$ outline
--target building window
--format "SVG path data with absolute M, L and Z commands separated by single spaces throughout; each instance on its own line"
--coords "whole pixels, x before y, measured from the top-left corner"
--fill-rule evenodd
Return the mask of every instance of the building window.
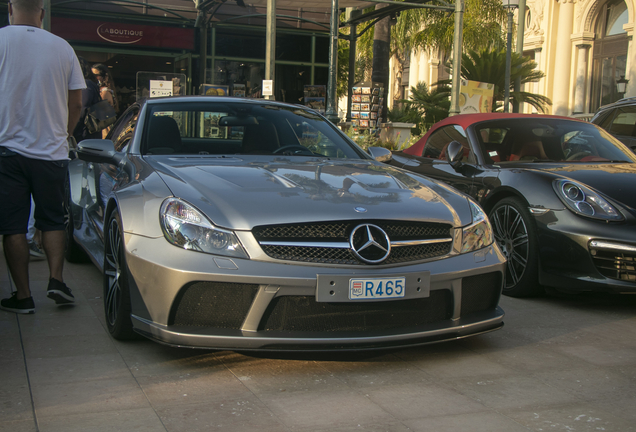
M 597 37 L 594 43 L 593 54 L 593 69 L 590 108 L 590 112 L 595 112 L 600 106 L 611 103 L 621 98 L 624 94 L 618 93 L 616 83 L 621 77 L 626 75 L 627 54 L 629 41 L 626 32 L 622 26 L 628 22 L 628 11 L 624 0 L 615 0 L 607 3 L 598 16 L 595 30 Z

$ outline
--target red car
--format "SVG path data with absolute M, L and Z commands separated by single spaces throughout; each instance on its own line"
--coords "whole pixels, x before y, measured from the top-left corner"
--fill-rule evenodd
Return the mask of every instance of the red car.
M 395 152 L 388 163 L 447 183 L 476 199 L 489 215 L 498 244 L 508 259 L 504 294 L 521 297 L 540 294 L 547 287 L 561 291 L 574 292 L 589 291 L 636 292 L 636 156 L 623 144 L 596 125 L 566 117 L 542 115 L 489 113 L 457 115 L 436 123 L 423 138 L 402 152 Z

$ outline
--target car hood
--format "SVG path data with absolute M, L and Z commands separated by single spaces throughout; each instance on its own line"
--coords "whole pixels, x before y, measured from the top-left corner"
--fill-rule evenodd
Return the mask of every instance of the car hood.
M 278 159 L 264 162 L 260 160 L 251 162 L 246 158 L 198 158 L 194 164 L 191 158 L 155 157 L 149 160 L 175 196 L 192 204 L 207 215 L 215 225 L 229 229 L 250 230 L 253 226 L 314 221 L 369 219 L 426 220 L 462 226 L 472 223 L 467 198 L 444 184 L 373 161 L 358 160 L 351 162 L 339 161 Z
M 632 209 L 636 209 L 636 164 L 622 164 L 618 163 L 614 164 L 552 164 L 548 165 L 533 163 L 528 169 L 539 169 L 543 172 L 549 172 L 558 177 L 565 177 L 576 181 L 586 185 L 598 191 L 614 200 Z M 523 164 L 527 166 L 531 164 Z

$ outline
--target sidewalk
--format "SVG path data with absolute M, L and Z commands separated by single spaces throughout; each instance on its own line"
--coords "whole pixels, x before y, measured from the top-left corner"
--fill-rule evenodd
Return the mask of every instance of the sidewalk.
M 552 298 L 523 300 L 504 298 L 501 303 L 507 314 L 505 329 L 466 340 L 362 357 L 318 356 L 313 359 L 280 359 L 234 353 L 172 348 L 143 339 L 124 343 L 112 340 L 105 329 L 101 295 L 101 274 L 92 264 L 76 265 L 65 263 L 65 280 L 76 296 L 76 306 L 58 307 L 45 296 L 48 273 L 46 261 L 31 262 L 31 285 L 36 306 L 35 315 L 21 315 L 0 311 L 0 432 L 86 432 L 119 431 L 186 432 L 219 430 L 235 432 L 246 431 L 433 431 L 502 432 L 533 431 L 636 431 L 636 297 L 569 300 Z M 4 257 L 0 251 L 0 296 L 10 295 Z

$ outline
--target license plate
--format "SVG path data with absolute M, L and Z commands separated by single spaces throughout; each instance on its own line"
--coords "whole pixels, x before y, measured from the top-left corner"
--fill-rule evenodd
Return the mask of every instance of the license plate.
M 355 300 L 383 299 L 398 298 L 405 297 L 405 277 L 398 277 L 396 278 L 381 278 L 359 279 L 350 279 L 349 288 L 349 300 Z

